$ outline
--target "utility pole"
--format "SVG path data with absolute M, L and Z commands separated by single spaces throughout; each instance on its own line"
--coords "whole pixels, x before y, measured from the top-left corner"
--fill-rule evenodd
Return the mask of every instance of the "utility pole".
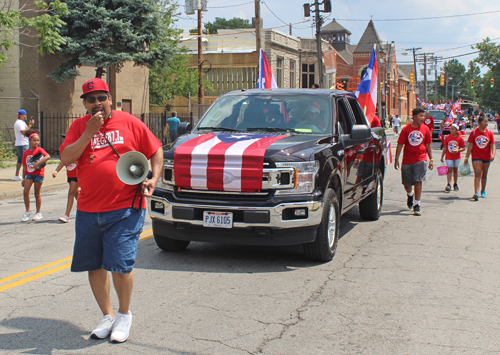
M 198 104 L 203 104 L 204 102 L 204 96 L 202 70 L 202 63 L 203 59 L 202 48 L 202 13 L 201 9 L 198 9 L 198 63 L 199 85 L 199 91 Z
M 412 51 L 413 53 L 414 72 L 414 74 L 415 86 L 417 83 L 417 74 L 416 57 L 416 51 L 417 51 L 423 48 L 420 47 L 416 48 L 414 46 L 413 48 L 405 49 L 405 51 Z
M 437 66 L 438 58 L 436 57 L 434 57 L 435 65 L 435 99 L 436 103 L 438 100 L 438 92 L 439 88 L 438 83 L 438 75 Z
M 261 43 L 261 30 L 262 24 L 260 14 L 260 0 L 254 0 L 255 8 L 255 19 L 256 41 L 257 62 L 258 64 L 260 59 Z M 260 73 L 258 72 L 259 70 L 259 63 L 257 66 L 257 78 L 259 78 Z
M 319 82 L 319 86 L 320 88 L 324 88 L 323 77 L 324 76 L 323 71 L 323 64 L 322 57 L 323 59 L 322 51 L 321 30 L 321 26 L 323 22 L 323 18 L 320 16 L 319 3 L 317 0 L 315 3 L 316 7 L 315 11 L 316 29 L 317 54 L 318 60 L 318 68 Z
M 424 60 L 424 102 L 427 102 L 427 53 L 425 53 L 423 54 Z
M 316 35 L 317 49 L 319 84 L 318 82 L 320 88 L 324 88 L 323 60 L 322 49 L 321 31 L 321 27 L 323 23 L 323 19 L 320 15 L 320 12 L 331 13 L 331 0 L 323 0 L 323 3 L 317 0 L 312 4 L 304 4 L 304 17 L 310 17 L 310 7 L 314 5 L 315 9 L 314 11 L 316 30 Z M 319 6 L 322 4 L 324 5 L 324 10 L 320 10 Z

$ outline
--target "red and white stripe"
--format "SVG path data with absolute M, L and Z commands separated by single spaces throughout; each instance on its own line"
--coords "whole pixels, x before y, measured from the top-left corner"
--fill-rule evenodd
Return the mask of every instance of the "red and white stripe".
M 183 188 L 199 190 L 256 192 L 262 190 L 263 162 L 266 149 L 274 142 L 287 136 L 250 137 L 242 136 L 243 140 L 230 143 L 224 143 L 215 134 L 211 133 L 193 139 L 182 144 L 176 148 L 174 156 L 174 177 L 176 186 Z

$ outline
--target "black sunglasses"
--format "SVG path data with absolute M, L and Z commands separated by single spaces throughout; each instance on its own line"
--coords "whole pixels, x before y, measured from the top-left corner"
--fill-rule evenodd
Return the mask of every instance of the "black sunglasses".
M 93 104 L 96 100 L 96 98 L 99 102 L 103 102 L 107 100 L 108 99 L 108 95 L 99 95 L 97 96 L 91 96 L 86 98 L 86 101 L 91 104 Z

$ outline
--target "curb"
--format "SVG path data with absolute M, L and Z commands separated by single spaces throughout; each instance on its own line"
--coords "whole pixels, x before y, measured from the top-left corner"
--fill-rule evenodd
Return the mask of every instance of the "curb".
M 16 191 L 0 192 L 0 200 L 8 199 L 23 196 L 23 192 L 22 190 L 20 191 Z M 49 186 L 43 188 L 42 193 L 49 191 L 57 191 L 62 189 L 66 189 L 68 188 L 68 184 L 66 183 L 62 183 L 64 184 L 57 184 Z

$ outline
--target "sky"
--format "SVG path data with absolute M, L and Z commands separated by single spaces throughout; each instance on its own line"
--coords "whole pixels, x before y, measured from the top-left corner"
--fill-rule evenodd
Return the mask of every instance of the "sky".
M 324 24 L 328 24 L 333 18 L 352 33 L 351 44 L 357 44 L 371 18 L 382 41 L 395 42 L 398 64 L 413 64 L 413 59 L 404 49 L 422 47 L 417 53 L 432 53 L 444 59 L 438 64 L 440 68 L 445 60 L 450 61 L 454 55 L 467 68 L 469 61 L 477 57 L 477 54 L 467 54 L 476 51 L 470 47 L 488 37 L 495 42 L 500 42 L 500 0 L 392 0 L 388 1 L 358 0 L 332 0 L 332 14 L 324 13 L 325 20 Z M 304 0 L 261 0 L 261 15 L 265 28 L 270 28 L 289 33 L 288 23 L 292 23 L 292 35 L 299 37 L 313 38 L 314 34 L 312 18 L 304 18 L 303 11 Z M 227 18 L 239 17 L 251 21 L 254 16 L 254 0 L 208 0 L 208 11 L 203 13 L 203 22 L 213 22 L 217 16 Z M 184 29 L 197 27 L 196 15 L 186 15 L 183 6 L 186 0 L 179 0 L 181 13 L 176 27 Z M 452 16 L 438 19 L 421 19 L 426 18 Z M 482 68 L 482 74 L 486 72 L 487 68 Z M 419 19 L 409 21 L 403 19 Z

